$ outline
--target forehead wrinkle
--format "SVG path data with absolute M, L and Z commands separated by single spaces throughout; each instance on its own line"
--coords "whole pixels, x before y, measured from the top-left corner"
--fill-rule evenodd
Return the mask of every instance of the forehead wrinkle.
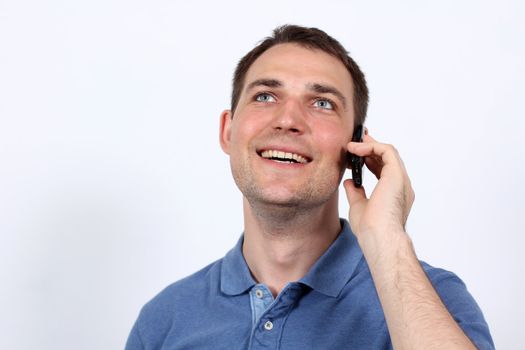
M 313 91 L 317 93 L 326 93 L 335 95 L 342 103 L 345 109 L 346 109 L 346 99 L 342 93 L 336 88 L 332 86 L 316 83 L 309 83 L 311 84 L 307 84 L 308 89 Z

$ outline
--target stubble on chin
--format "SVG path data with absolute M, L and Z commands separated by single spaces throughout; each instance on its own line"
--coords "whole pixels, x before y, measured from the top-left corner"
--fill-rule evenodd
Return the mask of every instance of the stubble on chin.
M 317 174 L 314 178 L 310 179 L 292 193 L 285 195 L 274 193 L 269 188 L 265 188 L 257 181 L 257 177 L 253 170 L 246 163 L 236 166 L 231 162 L 231 169 L 235 183 L 249 204 L 254 214 L 259 215 L 270 216 L 280 221 L 287 220 L 307 212 L 322 205 L 331 199 L 338 188 L 344 171 L 337 176 L 333 174 Z

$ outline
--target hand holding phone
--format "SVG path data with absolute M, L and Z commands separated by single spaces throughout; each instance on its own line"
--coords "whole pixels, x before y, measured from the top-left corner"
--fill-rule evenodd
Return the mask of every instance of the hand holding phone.
M 349 152 L 350 163 L 352 172 L 352 179 L 355 187 L 362 187 L 362 169 L 364 162 L 363 157 L 358 156 Z M 355 128 L 352 139 L 352 142 L 363 142 L 364 129 L 363 125 L 359 125 Z

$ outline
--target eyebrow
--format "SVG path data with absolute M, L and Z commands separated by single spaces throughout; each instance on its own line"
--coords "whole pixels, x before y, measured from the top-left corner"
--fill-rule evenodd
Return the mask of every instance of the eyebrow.
M 273 88 L 282 87 L 283 85 L 284 84 L 280 81 L 275 79 L 257 79 L 249 84 L 246 88 L 246 92 L 258 86 L 264 86 Z

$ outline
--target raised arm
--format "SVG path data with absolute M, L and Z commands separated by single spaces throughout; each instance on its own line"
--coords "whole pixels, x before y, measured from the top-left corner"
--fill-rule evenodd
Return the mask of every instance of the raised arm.
M 405 224 L 414 200 L 414 191 L 403 163 L 396 149 L 390 145 L 379 143 L 367 134 L 362 143 L 349 142 L 348 147 L 349 151 L 359 156 L 364 156 L 366 165 L 378 179 L 378 183 L 368 199 L 363 188 L 356 188 L 351 180 L 345 180 L 344 185 L 350 205 L 349 220 L 368 264 L 384 312 L 394 349 L 475 349 L 475 347 L 450 314 L 424 272 L 416 256 L 411 240 L 405 230 Z

